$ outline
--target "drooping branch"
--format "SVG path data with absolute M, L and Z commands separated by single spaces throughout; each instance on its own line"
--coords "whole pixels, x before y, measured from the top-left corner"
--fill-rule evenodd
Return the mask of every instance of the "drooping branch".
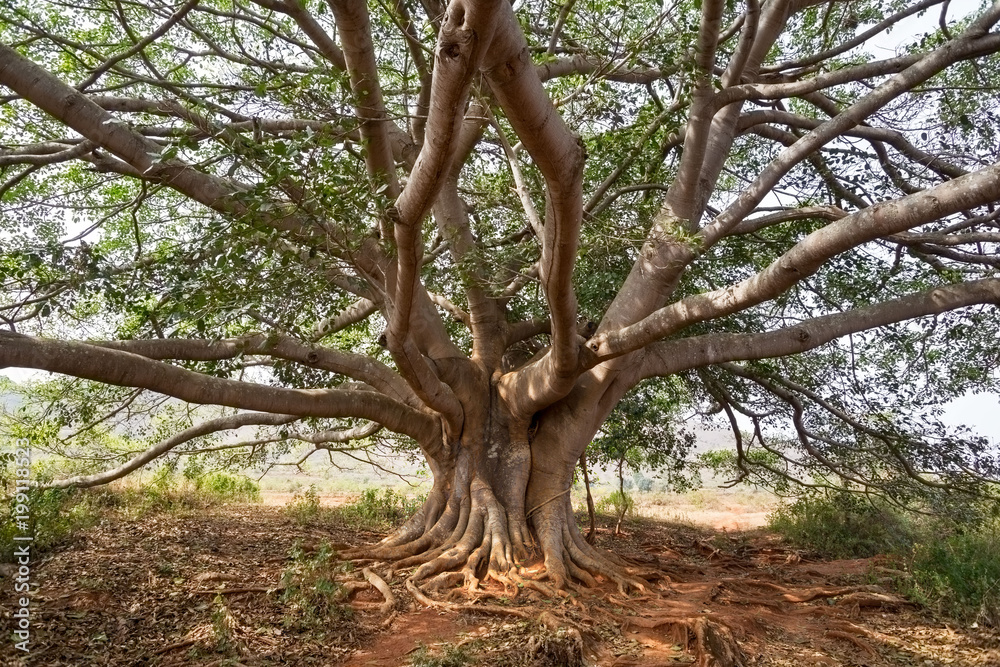
M 1000 305 L 1000 279 L 992 278 L 939 287 L 929 291 L 863 308 L 812 318 L 795 325 L 767 332 L 742 334 L 728 333 L 705 334 L 682 339 L 659 342 L 646 347 L 640 378 L 670 375 L 692 369 L 726 362 L 773 358 L 801 353 L 818 347 L 838 338 L 892 324 L 980 304 Z
M 41 488 L 64 488 L 75 487 L 86 488 L 106 484 L 121 478 L 169 452 L 178 446 L 203 436 L 248 426 L 278 426 L 288 424 L 300 419 L 300 416 L 262 413 L 242 413 L 208 420 L 184 430 L 155 444 L 137 456 L 131 459 L 117 468 L 96 474 L 71 477 L 46 484 Z
M 286 442 L 292 440 L 312 444 L 316 447 L 307 453 L 306 457 L 321 450 L 344 453 L 355 451 L 360 447 L 347 444 L 357 440 L 362 440 L 376 434 L 383 428 L 380 424 L 370 422 L 355 427 L 344 429 L 333 429 L 313 432 L 287 431 L 273 436 L 184 450 L 175 453 L 179 456 L 189 456 L 238 449 L 251 449 L 251 454 L 259 447 L 270 444 Z
M 968 467 L 964 461 L 949 461 L 935 470 L 919 470 L 900 448 L 901 443 L 912 440 L 905 435 L 872 429 L 807 388 L 773 374 L 760 374 L 736 364 L 727 363 L 719 366 L 728 372 L 752 382 L 789 406 L 798 441 L 804 451 L 821 466 L 845 480 L 865 489 L 876 489 L 892 498 L 892 490 L 882 477 L 887 470 L 896 469 L 919 486 L 978 494 L 978 483 L 987 479 Z M 822 433 L 807 423 L 804 396 L 829 412 L 837 419 L 868 440 L 869 444 L 855 440 L 846 443 L 842 438 Z M 784 459 L 802 468 L 809 467 L 803 460 L 796 461 L 783 454 Z M 846 458 L 835 456 L 838 449 L 850 451 L 852 456 Z M 941 457 L 941 463 L 951 457 L 945 452 Z M 864 453 L 865 459 L 859 459 L 853 454 Z M 961 473 L 956 479 L 955 472 Z
M 0 331 L 0 367 L 33 368 L 119 386 L 140 387 L 172 396 L 191 403 L 221 405 L 240 409 L 303 416 L 326 417 L 355 417 L 377 422 L 396 432 L 408 435 L 419 442 L 435 442 L 440 424 L 435 418 L 375 391 L 332 389 L 289 389 L 208 376 L 127 352 L 104 348 L 86 343 L 49 340 Z

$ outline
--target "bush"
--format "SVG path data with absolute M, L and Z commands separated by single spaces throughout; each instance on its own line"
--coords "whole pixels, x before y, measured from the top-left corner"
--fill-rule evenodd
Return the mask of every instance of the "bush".
M 1000 628 L 1000 522 L 995 522 L 979 529 L 942 538 L 930 539 L 914 548 L 910 560 L 911 580 L 905 590 L 912 599 L 944 615 L 966 622 L 975 622 Z
M 224 472 L 214 472 L 197 478 L 194 483 L 199 493 L 208 499 L 220 502 L 232 502 L 236 501 L 253 502 L 259 502 L 261 497 L 259 484 L 246 476 L 229 474 Z
M 292 501 L 286 507 L 286 512 L 292 516 L 299 525 L 305 525 L 310 523 L 315 520 L 319 513 L 320 509 L 320 500 L 315 485 L 310 485 L 306 490 L 298 491 L 293 495 Z
M 943 615 L 965 623 L 973 622 L 1000 627 L 1000 522 L 991 503 L 966 503 L 957 513 L 946 506 L 944 514 L 916 521 L 884 503 L 844 491 L 828 492 L 807 496 L 775 511 L 770 518 L 770 526 L 791 542 L 829 557 L 867 557 L 879 554 L 890 554 L 906 562 L 910 575 L 898 583 L 902 592 L 914 601 Z M 932 502 L 926 506 L 932 510 L 941 509 Z
M 94 494 L 82 490 L 66 489 L 33 489 L 28 492 L 29 519 L 30 531 L 34 538 L 32 545 L 33 550 L 44 551 L 64 543 L 77 531 L 95 525 L 99 518 L 99 501 Z M 4 516 L 0 531 L 0 546 L 2 553 L 0 560 L 7 561 L 13 558 L 15 536 L 25 532 L 18 529 L 14 513 L 15 500 L 12 495 L 8 500 L 8 513 Z
M 793 503 L 776 509 L 769 518 L 769 526 L 794 545 L 815 551 L 822 555 L 837 558 L 860 558 L 884 554 L 908 552 L 916 538 L 914 524 L 899 511 L 880 501 L 844 490 L 804 496 Z
M 419 496 L 412 499 L 403 494 L 387 488 L 381 491 L 369 488 L 365 490 L 356 502 L 339 507 L 335 511 L 337 516 L 343 520 L 355 525 L 371 528 L 391 528 L 408 518 L 422 506 L 424 498 Z

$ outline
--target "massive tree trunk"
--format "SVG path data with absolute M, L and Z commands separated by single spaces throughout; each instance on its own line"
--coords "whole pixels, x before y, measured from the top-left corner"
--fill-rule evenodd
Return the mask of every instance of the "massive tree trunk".
M 577 525 L 570 496 L 574 467 L 597 428 L 593 419 L 573 419 L 572 400 L 528 420 L 518 417 L 500 396 L 494 374 L 470 361 L 451 379 L 464 411 L 464 427 L 459 437 L 436 448 L 434 442 L 424 448 L 434 476 L 433 487 L 421 509 L 399 529 L 375 546 L 349 552 L 346 556 L 390 561 L 394 569 L 417 566 L 411 577 L 415 582 L 437 577 L 431 586 L 460 581 L 473 590 L 487 577 L 509 586 L 524 582 L 522 567 L 543 561 L 545 577 L 555 590 L 576 584 L 595 585 L 599 576 L 615 582 L 622 588 L 643 586 L 612 553 L 602 552 L 587 543 Z

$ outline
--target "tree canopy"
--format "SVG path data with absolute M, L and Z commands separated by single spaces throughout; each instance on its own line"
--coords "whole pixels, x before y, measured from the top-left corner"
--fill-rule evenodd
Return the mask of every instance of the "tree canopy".
M 998 390 L 1000 194 L 1000 2 L 959 17 L 947 0 L 680 0 L 663 2 L 440 0 L 147 0 L 9 1 L 0 10 L 0 366 L 47 370 L 67 378 L 36 387 L 29 411 L 4 427 L 53 450 L 90 452 L 64 485 L 103 483 L 171 452 L 221 451 L 211 437 L 245 425 L 262 427 L 255 440 L 240 442 L 253 457 L 300 439 L 328 449 L 381 431 L 417 444 L 434 475 L 434 490 L 414 519 L 368 554 L 417 564 L 416 581 L 460 566 L 473 586 L 481 562 L 499 579 L 536 546 L 556 587 L 598 574 L 637 584 L 579 538 L 567 494 L 577 460 L 628 391 L 655 378 L 664 410 L 631 409 L 635 415 L 699 411 L 725 414 L 736 432 L 735 475 L 826 484 L 838 479 L 905 500 L 941 488 L 967 493 L 1000 475 L 996 456 L 983 439 L 942 427 L 937 406 L 966 392 Z M 938 19 L 893 54 L 876 45 L 910 16 Z M 627 409 L 604 435 L 626 427 Z

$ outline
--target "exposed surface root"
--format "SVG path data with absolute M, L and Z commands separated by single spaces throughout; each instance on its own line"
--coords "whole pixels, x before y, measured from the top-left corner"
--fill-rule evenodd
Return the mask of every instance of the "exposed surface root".
M 873 658 L 877 658 L 879 654 L 866 642 L 854 635 L 844 631 L 838 630 L 827 630 L 823 635 L 828 638 L 835 638 L 845 640 L 859 648 Z
M 423 592 L 412 580 L 408 579 L 405 584 L 407 589 L 416 600 L 425 606 L 457 612 L 468 612 L 517 617 L 524 619 L 531 619 L 534 615 L 526 611 L 508 607 L 488 605 L 460 604 L 432 599 Z
M 643 618 L 626 618 L 627 624 L 649 629 L 658 629 L 666 626 L 674 642 L 682 646 L 695 657 L 695 663 L 699 667 L 744 667 L 747 663 L 747 659 L 737 642 L 732 632 L 726 625 L 711 619 L 703 617 L 686 619 L 673 617 L 655 619 Z
M 897 608 L 901 606 L 912 606 L 912 603 L 898 596 L 881 593 L 871 592 L 856 592 L 845 595 L 837 600 L 836 604 L 841 607 L 854 608 Z
M 387 614 L 394 610 L 396 603 L 395 597 L 390 588 L 383 579 L 376 574 L 369 568 L 364 568 L 362 572 L 368 582 L 378 590 L 383 596 L 385 600 L 380 607 L 380 612 Z

